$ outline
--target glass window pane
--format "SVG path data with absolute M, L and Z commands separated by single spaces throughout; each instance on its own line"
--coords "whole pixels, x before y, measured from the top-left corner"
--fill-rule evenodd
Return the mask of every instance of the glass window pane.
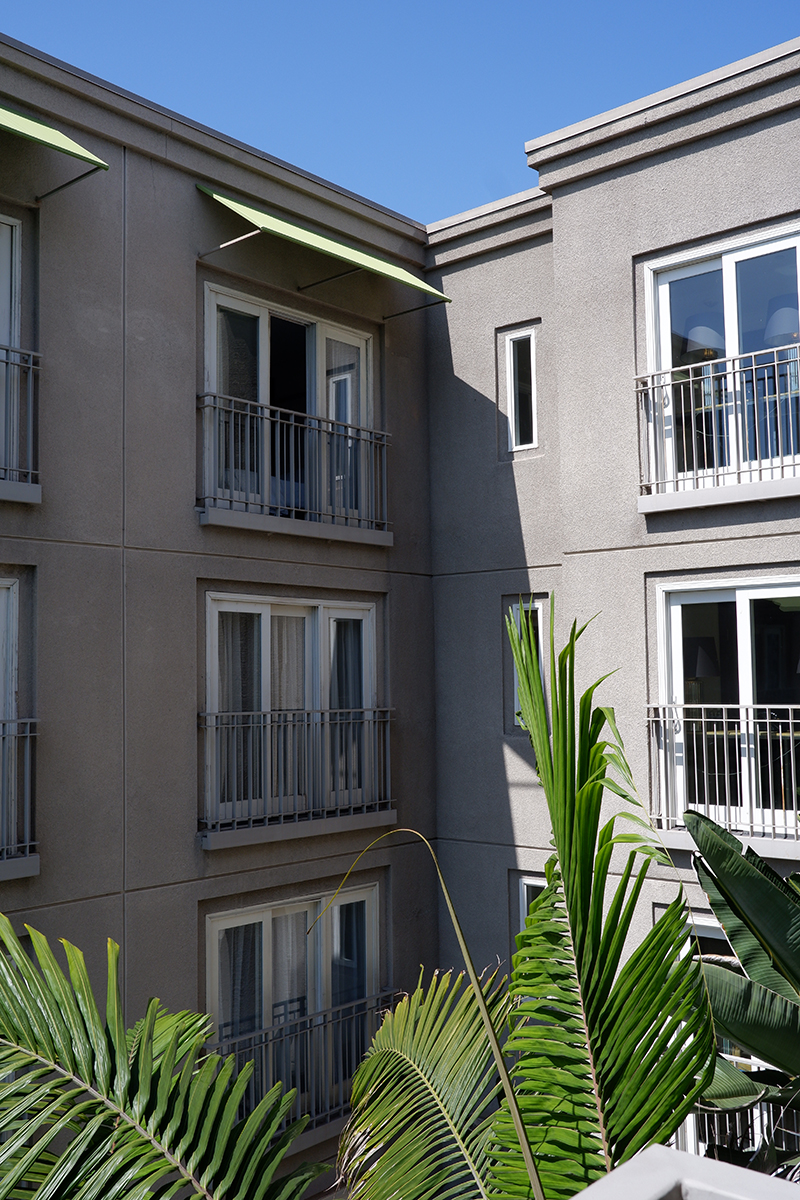
M 298 912 L 272 915 L 272 1024 L 281 1024 L 306 1015 L 308 1010 L 307 961 L 307 928 L 308 914 L 305 909 Z
M 755 668 L 755 702 L 771 705 L 800 705 L 800 596 L 773 599 L 753 600 L 752 605 L 753 637 Z
M 367 996 L 366 911 L 366 900 L 362 900 L 333 907 L 333 946 L 331 970 L 332 1006 L 338 1006 Z
M 13 230 L 11 225 L 0 221 L 0 345 L 11 345 L 13 329 L 12 297 L 13 289 L 12 254 L 13 242 Z
M 337 619 L 333 621 L 333 644 L 332 653 L 330 706 L 332 710 L 350 710 L 363 708 L 363 621 L 359 619 Z
M 725 356 L 722 268 L 671 281 L 669 285 L 672 356 L 672 368 Z
M 218 308 L 218 389 L 221 394 L 251 402 L 258 402 L 258 317 L 229 310 Z
M 799 339 L 798 328 L 798 299 L 796 253 L 793 247 L 781 251 L 740 261 L 736 266 L 740 353 L 748 353 L 797 343 Z
M 218 949 L 219 979 L 219 1038 L 223 1039 L 243 1036 L 263 1028 L 262 997 L 262 921 L 224 929 L 219 932 Z
M 512 339 L 513 398 L 514 406 L 514 446 L 530 445 L 533 441 L 533 394 L 531 364 L 531 337 Z
M 684 699 L 686 704 L 737 704 L 739 699 L 738 658 L 735 600 L 715 603 L 682 604 Z
M 307 413 L 307 328 L 303 325 L 273 316 L 270 320 L 270 405 L 297 413 Z
M 297 615 L 272 615 L 271 622 L 270 669 L 271 673 L 271 709 L 276 710 L 305 710 L 305 617 Z
M 356 425 L 360 424 L 360 347 L 333 339 L 326 339 L 326 383 L 328 410 L 328 416 L 333 420 Z
M 219 612 L 219 703 L 221 712 L 257 712 L 262 710 L 261 665 L 261 616 L 257 613 L 231 612 Z

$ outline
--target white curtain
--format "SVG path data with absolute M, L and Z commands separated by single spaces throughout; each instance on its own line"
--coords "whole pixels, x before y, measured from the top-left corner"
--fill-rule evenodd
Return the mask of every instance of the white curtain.
M 221 1039 L 241 1037 L 263 1028 L 262 994 L 262 921 L 235 926 L 219 931 L 219 1008 L 220 1020 L 219 1035 Z
M 261 689 L 261 618 L 259 613 L 221 612 L 219 616 L 219 703 L 221 712 L 256 712 L 262 710 Z
M 307 909 L 292 913 L 272 915 L 272 1024 L 281 1024 L 294 1018 L 305 1016 L 308 1009 L 307 966 L 307 929 L 310 922 Z
M 271 710 L 300 711 L 305 710 L 305 617 L 298 615 L 272 615 L 271 620 L 271 648 L 270 663 L 271 685 Z

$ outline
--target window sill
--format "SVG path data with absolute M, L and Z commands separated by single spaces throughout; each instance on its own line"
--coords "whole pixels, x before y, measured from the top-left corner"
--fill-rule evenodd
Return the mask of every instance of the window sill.
M 323 522 L 304 521 L 286 517 L 277 517 L 222 508 L 211 507 L 199 510 L 200 524 L 246 529 L 263 533 L 307 537 L 331 541 L 339 541 L 384 546 L 393 546 L 393 536 L 391 532 Z
M 198 838 L 200 846 L 203 850 L 209 851 L 309 837 L 354 831 L 373 827 L 394 825 L 398 822 L 396 810 L 392 808 L 382 811 L 330 817 L 323 817 L 302 822 L 270 825 L 228 830 L 212 830 L 200 831 Z
M 0 501 L 6 501 L 30 504 L 42 504 L 42 490 L 40 484 L 33 484 L 0 480 Z
M 40 874 L 40 856 L 36 854 L 0 860 L 0 881 L 37 876 Z
M 715 486 L 658 493 L 640 496 L 638 500 L 638 511 L 645 514 L 740 503 L 759 502 L 776 499 L 800 496 L 800 476 L 757 482 Z
M 800 861 L 800 839 L 753 835 L 733 830 L 733 834 L 745 847 L 750 846 L 762 857 L 771 860 Z M 683 850 L 698 853 L 696 844 L 687 830 L 679 828 L 668 830 L 657 830 L 658 836 L 668 850 Z

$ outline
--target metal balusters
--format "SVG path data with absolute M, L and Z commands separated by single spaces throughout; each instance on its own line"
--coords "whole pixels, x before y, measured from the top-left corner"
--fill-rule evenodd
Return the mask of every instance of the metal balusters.
M 249 513 L 383 530 L 387 528 L 386 466 L 387 434 L 313 415 L 300 413 L 210 393 L 198 398 L 203 420 L 204 457 L 204 505 Z
M 205 768 L 205 792 L 202 825 L 204 829 L 243 828 L 254 825 L 279 824 L 385 810 L 391 807 L 389 744 L 389 709 L 360 710 L 276 711 L 269 713 L 204 713 L 199 717 Z

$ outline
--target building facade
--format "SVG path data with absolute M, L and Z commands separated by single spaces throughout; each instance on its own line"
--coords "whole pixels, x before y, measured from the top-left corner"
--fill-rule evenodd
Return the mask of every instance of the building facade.
M 298 1152 L 329 1157 L 346 1111 L 351 1069 L 393 992 L 414 986 L 419 968 L 459 961 L 426 853 L 408 827 L 434 839 L 478 964 L 505 959 L 549 853 L 549 824 L 527 737 L 519 726 L 503 616 L 521 601 L 536 603 L 544 658 L 553 592 L 557 637 L 596 612 L 578 659 L 584 683 L 617 667 L 602 696 L 615 706 L 636 778 L 703 922 L 708 907 L 695 883 L 681 813 L 693 804 L 749 838 L 784 872 L 800 857 L 796 804 L 800 773 L 800 410 L 797 255 L 800 244 L 800 40 L 528 144 L 540 187 L 426 227 L 11 41 L 0 38 L 0 694 L 2 711 L 0 906 L 15 922 L 78 942 L 101 981 L 106 935 L 122 942 L 125 999 L 133 1018 L 155 994 L 169 1006 L 208 1009 L 221 1047 L 257 1058 L 254 1089 L 283 1077 L 313 1119 Z M 674 892 L 675 872 L 654 870 L 640 928 Z M 324 909 L 358 853 L 393 826 L 399 831 L 367 852 L 332 907 Z

